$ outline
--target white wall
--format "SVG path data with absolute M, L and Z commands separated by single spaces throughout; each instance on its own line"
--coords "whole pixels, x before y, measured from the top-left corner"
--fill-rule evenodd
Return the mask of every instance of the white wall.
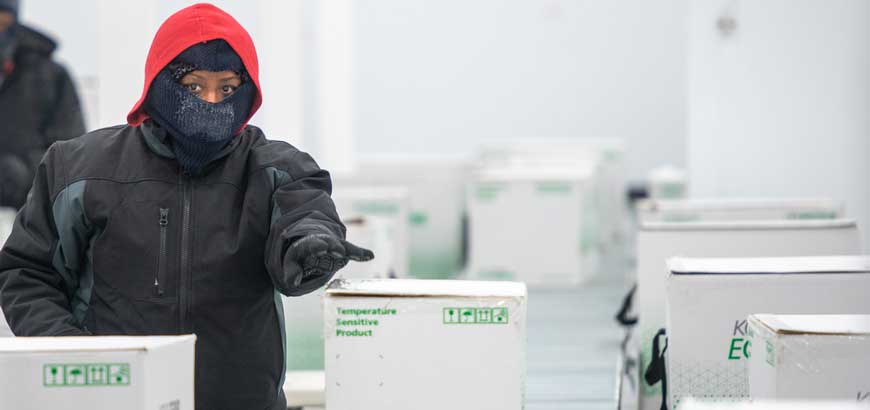
M 355 45 L 355 129 L 358 152 L 463 153 L 482 139 L 543 136 L 567 137 L 622 136 L 629 141 L 628 159 L 631 177 L 640 178 L 648 169 L 666 162 L 685 167 L 686 101 L 685 26 L 686 0 L 619 0 L 615 1 L 569 0 L 382 0 L 355 3 L 354 39 Z
M 689 87 L 689 160 L 692 194 L 698 196 L 825 196 L 847 201 L 847 212 L 858 218 L 865 237 L 865 250 L 870 244 L 870 0 L 754 0 L 750 1 L 699 0 L 690 2 Z M 716 26 L 717 18 L 724 14 L 732 15 L 737 23 L 736 30 L 729 36 L 722 36 Z
M 22 0 L 20 17 L 23 22 L 34 26 L 58 40 L 59 47 L 55 55 L 61 62 L 67 64 L 70 71 L 79 76 L 94 76 L 97 72 L 97 51 L 98 27 L 94 24 L 94 20 L 98 13 L 98 0 L 55 1 L 49 0 Z

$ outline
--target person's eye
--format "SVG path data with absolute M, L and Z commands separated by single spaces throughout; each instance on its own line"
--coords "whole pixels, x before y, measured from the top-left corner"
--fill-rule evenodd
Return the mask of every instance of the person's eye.
M 238 87 L 231 85 L 224 85 L 221 90 L 222 91 L 224 95 L 229 95 L 233 93 L 237 90 Z
M 191 83 L 189 84 L 185 84 L 184 87 L 189 91 L 193 93 L 198 93 L 202 91 L 202 89 L 200 85 L 195 83 Z

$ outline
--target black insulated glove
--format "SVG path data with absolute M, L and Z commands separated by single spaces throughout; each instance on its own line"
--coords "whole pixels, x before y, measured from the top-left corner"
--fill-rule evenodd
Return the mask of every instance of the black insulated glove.
M 329 277 L 342 268 L 350 261 L 364 262 L 372 260 L 374 256 L 372 251 L 356 246 L 351 243 L 327 234 L 313 234 L 301 238 L 296 241 L 287 249 L 284 259 L 284 274 L 293 278 L 293 286 L 298 288 L 302 283 L 318 278 Z

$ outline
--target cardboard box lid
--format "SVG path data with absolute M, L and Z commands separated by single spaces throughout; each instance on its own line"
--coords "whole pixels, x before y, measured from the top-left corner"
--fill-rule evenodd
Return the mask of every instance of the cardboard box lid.
M 778 220 L 736 221 L 706 221 L 672 222 L 651 221 L 641 222 L 640 229 L 646 231 L 711 231 L 744 230 L 785 230 L 792 229 L 796 230 L 821 229 L 854 229 L 858 226 L 854 219 L 831 219 L 829 220 Z
M 114 351 L 151 351 L 166 346 L 178 343 L 195 342 L 196 336 L 191 334 L 178 336 L 105 336 L 83 337 L 22 337 L 0 338 L 0 355 L 10 353 L 38 353 L 61 352 L 91 352 Z
M 854 401 L 790 401 L 786 400 L 782 401 L 772 401 L 756 400 L 752 402 L 704 402 L 690 398 L 679 405 L 681 410 L 858 410 L 867 409 L 867 406 Z
M 667 260 L 668 270 L 674 275 L 733 274 L 737 275 L 752 274 L 797 274 L 820 273 L 870 273 L 870 256 L 810 256 L 806 257 L 741 258 L 700 258 L 674 257 Z
M 528 152 L 577 150 L 589 149 L 598 150 L 615 150 L 624 151 L 627 145 L 624 138 L 616 137 L 598 136 L 581 138 L 571 137 L 537 137 L 488 139 L 483 141 L 478 144 L 478 151 L 482 153 L 493 152 L 516 152 L 522 154 Z
M 756 314 L 751 316 L 750 320 L 763 326 L 775 333 L 782 335 L 817 335 L 870 336 L 870 315 L 798 315 Z
M 576 164 L 567 165 L 541 163 L 531 164 L 515 164 L 495 167 L 485 166 L 476 170 L 475 175 L 479 180 L 484 182 L 491 181 L 525 181 L 556 180 L 571 180 L 571 181 L 592 179 L 595 174 L 598 164 L 593 162 L 579 162 Z
M 483 297 L 506 298 L 525 298 L 527 293 L 526 285 L 522 283 L 497 281 L 490 282 L 484 281 L 448 280 L 392 279 L 335 279 L 327 285 L 326 296 L 362 296 L 375 297 L 379 296 L 392 297 Z
M 662 211 L 726 211 L 792 209 L 821 209 L 841 211 L 843 207 L 842 202 L 824 198 L 794 198 L 774 199 L 752 198 L 737 198 L 717 199 L 712 198 L 708 199 L 647 199 L 638 203 L 637 208 L 649 212 Z
M 338 200 L 389 200 L 398 201 L 407 200 L 410 191 L 405 187 L 401 186 L 378 186 L 351 184 L 336 184 L 341 186 L 334 190 L 332 197 Z
M 395 165 L 393 166 L 404 167 L 410 164 L 415 165 L 426 164 L 424 165 L 441 164 L 451 168 L 458 164 L 470 164 L 474 158 L 467 154 L 426 153 L 416 153 L 406 152 L 398 153 L 394 152 L 392 153 L 376 153 L 360 154 L 357 158 L 357 167 L 362 170 L 372 166 Z

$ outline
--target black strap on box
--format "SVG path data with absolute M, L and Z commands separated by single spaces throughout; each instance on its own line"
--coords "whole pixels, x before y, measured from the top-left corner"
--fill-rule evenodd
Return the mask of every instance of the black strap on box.
M 627 326 L 634 326 L 638 321 L 638 317 L 629 317 L 628 314 L 631 309 L 633 305 L 634 298 L 637 288 L 637 284 L 634 284 L 625 296 L 623 300 L 622 304 L 616 316 L 616 320 L 620 325 Z
M 644 376 L 646 383 L 651 386 L 661 381 L 662 385 L 662 397 L 661 410 L 668 410 L 667 401 L 668 397 L 667 392 L 667 379 L 665 357 L 665 353 L 668 347 L 668 340 L 666 334 L 666 329 L 662 328 L 656 334 L 653 338 L 653 347 L 652 358 Z M 665 341 L 663 347 L 660 346 L 660 340 L 663 336 Z

